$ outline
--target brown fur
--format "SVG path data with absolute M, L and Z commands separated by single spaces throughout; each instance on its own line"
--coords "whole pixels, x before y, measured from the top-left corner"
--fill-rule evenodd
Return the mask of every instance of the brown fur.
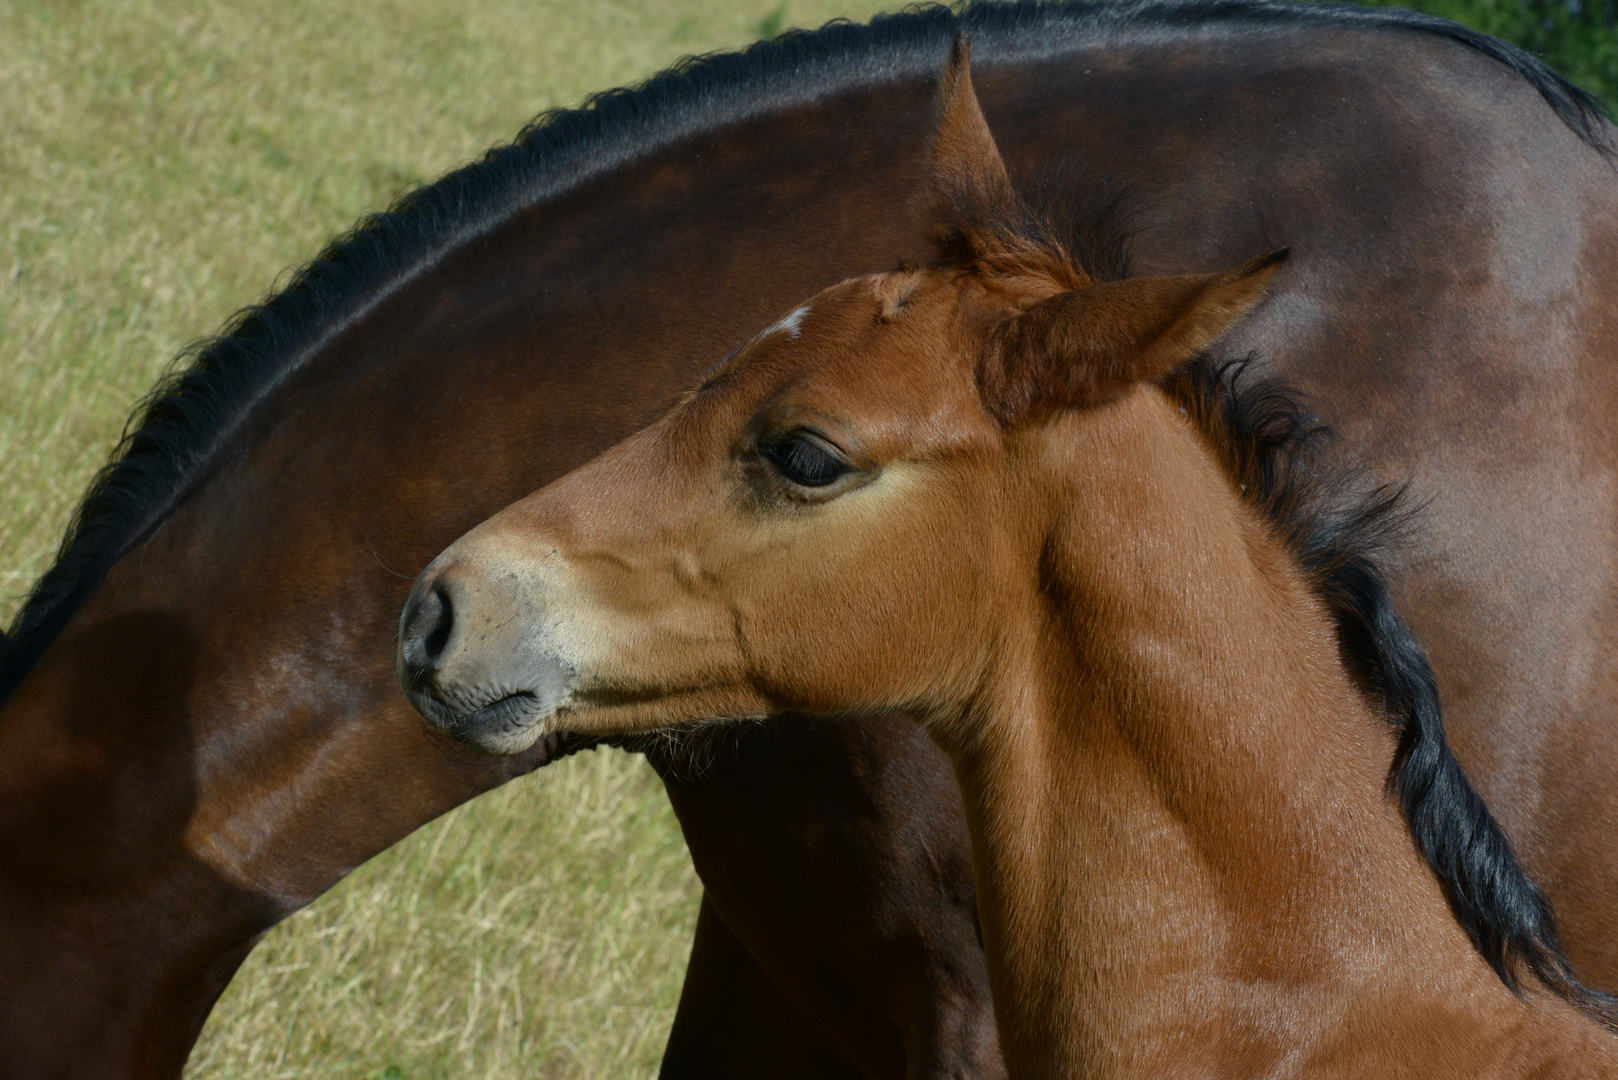
M 597 734 L 787 711 L 897 710 L 922 722 L 951 758 L 965 799 L 1001 1043 L 1013 1075 L 1573 1076 L 1618 1072 L 1618 1046 L 1602 1028 L 1550 993 L 1512 994 L 1471 945 L 1384 786 L 1396 738 L 1344 659 L 1331 610 L 1270 519 L 1245 498 L 1210 431 L 1157 383 L 1259 304 L 1277 256 L 1214 274 L 1093 283 L 1054 248 L 1035 258 L 1003 223 L 1012 199 L 958 48 L 945 78 L 934 174 L 947 262 L 925 271 L 845 282 L 814 297 L 797 333 L 764 335 L 654 426 L 473 530 L 436 559 L 414 589 L 402 645 L 411 697 L 437 724 L 486 749 L 513 750 L 555 726 Z M 487 627 L 419 660 L 415 610 L 425 596 L 448 597 L 458 623 Z M 847 467 L 831 482 L 796 483 L 771 448 L 811 436 Z M 487 723 L 483 707 L 498 699 L 523 705 L 519 723 Z

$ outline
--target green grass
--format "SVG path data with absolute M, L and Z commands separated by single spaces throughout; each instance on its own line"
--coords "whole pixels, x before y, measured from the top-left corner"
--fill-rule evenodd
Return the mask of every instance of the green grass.
M 573 0 L 359 0 L 339 6 L 300 0 L 263 4 L 201 0 L 0 0 L 0 456 L 0 624 L 49 561 L 71 507 L 111 449 L 131 407 L 186 342 L 209 331 L 360 215 L 511 136 L 535 113 L 647 75 L 683 54 L 733 46 L 843 13 L 861 17 L 880 5 L 817 0 Z M 195 1080 L 229 1077 L 635 1076 L 653 1073 L 677 995 L 698 889 L 662 791 L 639 760 L 602 752 L 561 763 L 454 812 L 369 864 L 323 899 L 270 934 L 219 1003 L 187 1074 Z M 1614 0 L 1503 0 L 1417 0 L 1417 4 L 1542 51 L 1590 89 L 1618 99 L 1618 33 L 1611 22 Z

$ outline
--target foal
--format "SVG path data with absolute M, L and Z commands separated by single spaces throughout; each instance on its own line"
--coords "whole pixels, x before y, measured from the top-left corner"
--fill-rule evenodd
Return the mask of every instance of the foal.
M 1375 527 L 1387 501 L 1339 514 L 1323 508 L 1294 452 L 1304 425 L 1276 392 L 1198 355 L 1261 298 L 1281 255 L 1211 275 L 1095 281 L 1017 200 L 972 91 L 962 44 L 945 74 L 931 189 L 945 256 L 938 265 L 849 281 L 821 293 L 725 361 L 656 425 L 468 533 L 422 574 L 405 609 L 399 666 L 409 696 L 430 722 L 487 751 L 514 752 L 556 728 L 595 734 L 794 711 L 902 709 L 924 724 L 952 758 L 966 803 L 1001 1042 L 1013 1076 L 1534 1076 L 1618 1072 L 1612 1036 L 1584 1014 L 1606 1006 L 1572 979 L 1544 908 L 1444 747 L 1429 674 L 1352 535 Z

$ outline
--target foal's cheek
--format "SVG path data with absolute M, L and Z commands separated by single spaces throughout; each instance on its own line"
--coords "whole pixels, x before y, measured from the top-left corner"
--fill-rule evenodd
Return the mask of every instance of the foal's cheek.
M 712 518 L 713 528 L 699 549 L 715 617 L 724 621 L 739 669 L 783 707 L 811 710 L 887 705 L 905 699 L 922 666 L 952 649 L 959 621 L 939 618 L 934 599 L 941 571 L 946 577 L 961 555 L 942 550 L 960 530 L 950 528 L 955 500 L 939 497 L 936 480 L 927 470 L 899 463 L 869 485 L 816 507 L 748 507 Z
M 639 695 L 652 688 L 689 688 L 699 684 L 719 686 L 742 674 L 744 651 L 738 645 L 736 622 L 723 598 L 710 587 L 676 583 L 664 577 L 650 580 L 614 581 L 613 586 L 576 604 L 560 631 L 573 641 L 572 658 L 591 688 L 612 687 Z

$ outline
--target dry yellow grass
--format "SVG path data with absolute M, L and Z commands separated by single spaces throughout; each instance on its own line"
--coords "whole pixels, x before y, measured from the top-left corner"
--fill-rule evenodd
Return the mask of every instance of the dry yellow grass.
M 0 0 L 0 462 L 0 623 L 49 561 L 71 508 L 113 446 L 129 410 L 186 342 L 208 333 L 359 214 L 511 137 L 532 114 L 647 75 L 684 54 L 740 45 L 762 34 L 877 7 L 826 0 L 634 0 L 566 4 L 548 0 L 361 0 L 340 6 L 295 0 L 266 4 L 212 0 Z M 560 764 L 461 809 L 396 847 L 266 938 L 219 1005 L 187 1073 L 192 1077 L 635 1076 L 653 1073 L 677 993 L 698 889 L 659 786 L 637 759 L 603 752 Z

